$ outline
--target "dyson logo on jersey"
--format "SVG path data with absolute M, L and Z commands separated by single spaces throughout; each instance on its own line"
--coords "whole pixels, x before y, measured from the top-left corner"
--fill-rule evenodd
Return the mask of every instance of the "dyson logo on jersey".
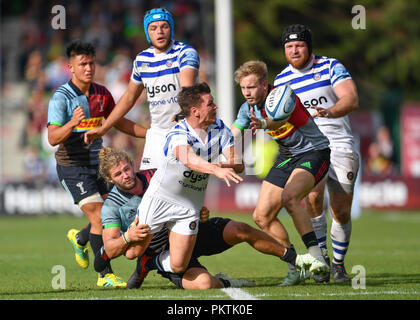
M 154 98 L 156 94 L 169 92 L 174 91 L 178 90 L 177 89 L 175 85 L 176 84 L 169 84 L 167 85 L 163 84 L 165 85 L 151 86 L 146 86 L 147 93 L 149 97 L 150 98 Z
M 324 96 L 322 96 L 317 99 L 316 98 L 309 100 L 304 101 L 303 104 L 306 108 L 308 108 L 312 106 L 317 106 L 328 102 L 328 99 Z
M 205 175 L 199 174 L 197 173 L 191 170 L 192 171 L 184 171 L 183 174 L 184 177 L 189 178 L 190 182 L 194 183 L 199 182 L 203 180 L 204 180 L 208 179 L 209 175 L 210 174 L 203 174 Z

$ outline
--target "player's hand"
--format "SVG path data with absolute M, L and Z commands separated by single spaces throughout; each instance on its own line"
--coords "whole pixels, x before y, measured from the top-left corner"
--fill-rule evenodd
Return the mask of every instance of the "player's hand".
M 324 108 L 315 106 L 312 106 L 309 108 L 317 110 L 316 111 L 312 116 L 313 118 L 318 117 L 330 118 L 331 116 L 329 110 Z
M 225 168 L 217 167 L 217 169 L 214 174 L 220 179 L 224 180 L 228 187 L 230 187 L 230 182 L 228 181 L 232 181 L 236 183 L 243 181 L 243 179 L 231 168 Z
M 79 106 L 74 109 L 71 121 L 73 126 L 75 127 L 79 125 L 81 121 L 85 118 L 85 114 L 83 108 L 80 106 Z
M 207 222 L 209 219 L 210 212 L 209 211 L 207 207 L 202 207 L 202 209 L 200 211 L 200 221 L 203 223 Z
M 128 229 L 128 234 L 130 241 L 134 242 L 141 241 L 145 240 L 150 231 L 150 229 L 149 225 L 145 224 L 139 224 L 141 225 L 133 226 Z
M 262 129 L 262 124 L 261 120 L 256 117 L 253 108 L 251 108 L 250 111 L 251 115 L 250 119 L 251 121 L 249 127 L 252 131 L 252 134 L 255 135 L 256 135 L 258 129 Z
M 95 128 L 85 132 L 84 137 L 84 143 L 88 145 L 92 143 L 95 140 L 102 137 L 104 134 L 101 129 L 102 128 Z

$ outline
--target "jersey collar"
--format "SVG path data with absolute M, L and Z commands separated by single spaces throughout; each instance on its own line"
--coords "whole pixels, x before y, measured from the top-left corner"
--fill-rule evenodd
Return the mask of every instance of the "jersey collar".
M 85 94 L 73 83 L 71 79 L 70 79 L 68 83 L 68 84 L 78 96 L 81 96 Z M 89 95 L 94 93 L 93 83 L 92 82 L 89 88 Z

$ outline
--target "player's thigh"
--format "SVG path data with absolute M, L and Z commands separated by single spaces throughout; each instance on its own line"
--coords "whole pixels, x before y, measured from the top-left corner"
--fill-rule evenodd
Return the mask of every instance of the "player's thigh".
M 297 168 L 292 173 L 288 181 L 287 182 L 282 195 L 282 201 L 286 203 L 290 201 L 300 201 L 313 189 L 315 182 L 314 176 L 309 172 L 305 169 Z
M 197 236 L 196 234 L 190 235 L 181 234 L 173 231 L 171 231 L 169 235 L 171 268 L 176 268 L 185 269 L 189 262 L 193 251 Z M 174 270 L 176 272 L 180 271 Z
M 271 220 L 275 218 L 282 207 L 282 198 L 283 188 L 280 187 L 269 182 L 264 180 L 261 185 L 260 191 L 256 207 L 253 214 L 254 218 L 260 218 L 267 219 Z

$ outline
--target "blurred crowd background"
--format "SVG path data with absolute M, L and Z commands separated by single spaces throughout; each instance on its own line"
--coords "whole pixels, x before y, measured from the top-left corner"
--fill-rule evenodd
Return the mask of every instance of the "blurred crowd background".
M 70 0 L 56 1 L 40 0 L 30 1 L 1 1 L 1 40 L 0 63 L 1 96 L 0 107 L 1 124 L 0 164 L 2 185 L 16 181 L 57 183 L 55 168 L 54 149 L 47 142 L 46 129 L 48 102 L 55 88 L 71 79 L 64 52 L 67 44 L 77 38 L 92 42 L 97 48 L 97 65 L 95 81 L 107 86 L 117 102 L 125 90 L 131 74 L 133 58 L 148 45 L 143 28 L 143 14 L 153 7 L 165 7 L 171 11 L 175 20 L 175 39 L 187 42 L 198 50 L 201 62 L 200 81 L 207 81 L 215 90 L 214 0 L 178 0 L 174 1 L 134 0 Z M 349 69 L 358 87 L 360 98 L 360 110 L 352 116 L 352 123 L 362 156 L 362 173 L 364 177 L 387 178 L 403 174 L 401 156 L 404 146 L 401 140 L 401 109 L 407 102 L 419 109 L 420 94 L 418 88 L 420 84 L 419 23 L 420 4 L 415 1 L 351 1 L 329 0 L 321 3 L 311 0 L 289 1 L 244 1 L 232 0 L 234 29 L 235 68 L 247 60 L 258 59 L 265 61 L 269 67 L 269 81 L 287 65 L 279 42 L 284 26 L 295 23 L 307 24 L 313 31 L 314 53 L 337 58 Z M 127 150 L 139 163 L 144 141 L 113 131 L 105 137 L 105 144 Z M 141 99 L 127 116 L 145 126 L 149 126 L 148 106 Z M 365 29 L 357 30 L 352 26 L 352 9 L 357 3 L 366 9 Z M 52 20 L 55 15 L 51 10 L 57 3 L 65 8 L 65 29 L 52 28 Z M 236 109 L 243 103 L 240 91 L 236 85 Z M 417 170 L 420 178 L 420 161 Z M 420 148 L 416 157 L 420 159 Z

